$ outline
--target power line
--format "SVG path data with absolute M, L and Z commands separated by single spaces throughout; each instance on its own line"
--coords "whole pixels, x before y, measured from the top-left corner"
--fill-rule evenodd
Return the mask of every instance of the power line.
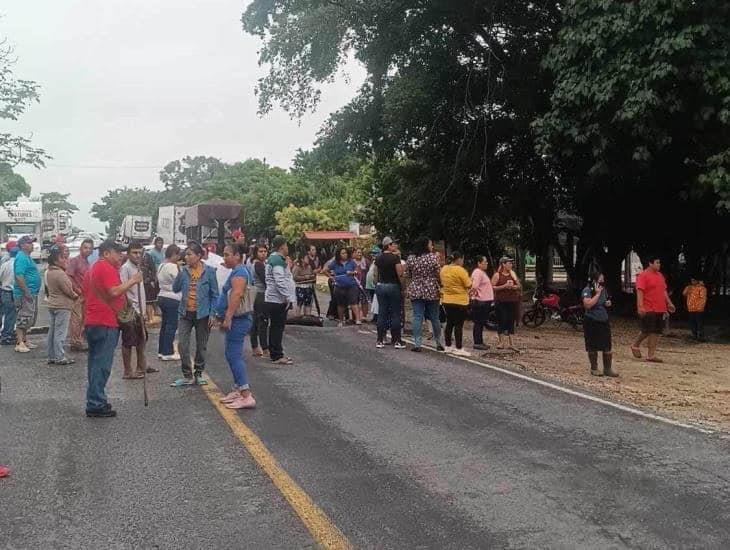
M 48 163 L 45 166 L 54 168 L 95 169 L 151 169 L 162 170 L 162 165 L 115 165 L 111 164 L 107 165 L 91 164 L 70 164 Z

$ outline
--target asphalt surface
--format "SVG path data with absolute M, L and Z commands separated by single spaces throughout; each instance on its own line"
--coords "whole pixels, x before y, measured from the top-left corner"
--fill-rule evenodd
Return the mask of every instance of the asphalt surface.
M 250 376 L 259 407 L 239 416 L 258 435 L 279 462 L 357 548 L 730 548 L 730 440 L 653 421 L 504 375 L 441 354 L 375 349 L 373 335 L 354 329 L 287 327 L 285 346 L 297 365 L 277 368 L 262 360 L 250 360 Z M 121 364 L 115 367 L 108 393 L 120 416 L 115 419 L 87 419 L 82 415 L 86 365 L 47 367 L 42 359 L 43 346 L 25 357 L 0 347 L 0 461 L 14 469 L 11 477 L 0 481 L 0 548 L 240 548 L 308 548 L 317 543 L 198 388 L 169 388 L 179 368 L 152 360 L 163 372 L 150 375 L 150 407 L 143 408 L 141 382 L 121 380 Z M 225 391 L 232 379 L 223 358 L 221 334 L 213 334 L 210 345 L 208 374 Z

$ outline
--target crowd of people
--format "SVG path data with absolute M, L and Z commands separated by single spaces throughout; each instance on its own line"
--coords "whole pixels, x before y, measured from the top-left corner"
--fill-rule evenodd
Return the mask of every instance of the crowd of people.
M 158 360 L 179 362 L 182 375 L 170 384 L 174 387 L 208 384 L 205 373 L 210 332 L 216 326 L 225 334 L 224 355 L 232 373 L 232 390 L 220 399 L 229 409 L 255 408 L 248 377 L 243 343 L 249 337 L 253 357 L 265 358 L 277 365 L 293 365 L 293 360 L 284 353 L 283 339 L 289 310 L 301 317 L 311 316 L 313 305 L 320 309 L 315 286 L 318 274 L 328 277 L 331 299 L 327 315 L 341 326 L 372 321 L 377 325 L 376 348 L 407 349 L 402 335 L 406 300 L 410 301 L 412 313 L 413 353 L 423 351 L 424 322 L 428 322 L 436 351 L 466 357 L 473 355 L 464 345 L 464 325 L 469 318 L 473 321 L 472 350 L 489 350 L 484 331 L 496 316 L 496 348 L 518 351 L 513 338 L 523 292 L 521 281 L 513 269 L 513 259 L 504 255 L 490 278 L 486 256 L 475 257 L 472 272 L 466 271 L 464 254 L 454 250 L 447 258 L 437 253 L 430 238 L 419 238 L 405 260 L 395 239 L 386 237 L 366 253 L 360 248 L 339 247 L 329 261 L 323 262 L 314 245 L 292 260 L 286 240 L 277 235 L 269 247 L 263 244 L 248 247 L 238 241 L 227 245 L 220 257 L 213 246 L 190 241 L 184 250 L 157 237 L 149 251 L 134 241 L 127 248 L 113 241 L 104 241 L 95 252 L 92 240 L 85 240 L 74 258 L 63 244 L 54 245 L 49 252 L 45 279 L 30 256 L 34 242 L 29 236 L 6 244 L 7 253 L 0 264 L 1 317 L 0 344 L 14 345 L 16 353 L 27 353 L 37 346 L 26 337 L 37 319 L 39 294 L 43 288 L 49 314 L 47 361 L 49 365 L 73 365 L 64 348 L 88 353 L 87 415 L 91 417 L 116 416 L 104 393 L 120 337 L 124 379 L 137 380 L 159 371 L 146 358 L 149 322 L 159 314 Z M 612 305 L 602 274 L 597 274 L 582 291 L 585 347 L 592 375 L 614 377 L 609 309 Z M 666 315 L 676 310 L 668 294 L 659 259 L 652 256 L 636 283 L 641 332 L 630 348 L 635 357 L 642 358 L 641 343 L 648 342 L 648 362 L 662 362 L 655 353 Z M 708 294 L 701 280 L 693 279 L 684 291 L 693 337 L 704 339 L 703 314 Z M 602 355 L 602 371 L 598 367 L 598 354 Z

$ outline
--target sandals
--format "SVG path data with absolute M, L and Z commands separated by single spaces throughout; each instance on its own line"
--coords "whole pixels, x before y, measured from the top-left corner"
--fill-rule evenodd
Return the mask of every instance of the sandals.
M 643 358 L 642 357 L 642 356 L 640 348 L 634 346 L 630 346 L 632 347 L 630 348 L 634 358 L 639 359 Z
M 287 357 L 283 357 L 273 361 L 271 362 L 275 364 L 289 365 L 293 364 L 293 360 L 291 358 Z
M 125 375 L 124 374 L 123 379 L 129 380 L 140 379 L 144 378 L 144 373 L 136 373 L 134 374 L 129 375 Z
M 67 365 L 71 365 L 75 364 L 76 361 L 72 359 L 66 358 L 59 361 L 55 361 L 54 364 L 57 365 L 63 366 Z
M 180 378 L 171 383 L 171 387 L 181 387 L 193 385 L 195 384 L 195 382 L 193 378 Z
M 208 381 L 202 375 L 198 375 L 194 376 L 195 384 L 200 386 L 204 385 L 208 385 Z
M 663 363 L 665 362 L 661 359 L 656 357 L 647 357 L 646 360 L 647 362 L 656 363 Z

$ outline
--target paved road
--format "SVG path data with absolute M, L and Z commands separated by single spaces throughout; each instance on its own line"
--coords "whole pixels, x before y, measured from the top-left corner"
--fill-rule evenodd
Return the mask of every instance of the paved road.
M 357 548 L 730 548 L 730 441 L 638 417 L 434 353 L 374 349 L 374 338 L 355 329 L 288 327 L 288 350 L 298 365 L 279 369 L 257 360 L 251 367 L 251 379 L 260 407 L 239 416 L 257 434 L 279 462 Z M 114 374 L 109 393 L 121 416 L 112 420 L 83 418 L 84 366 L 50 368 L 38 361 L 39 353 L 19 358 L 5 347 L 0 350 L 0 460 L 14 467 L 13 477 L 0 481 L 0 547 L 134 548 L 307 548 L 317 543 L 198 388 L 174 389 L 166 386 L 178 373 L 170 364 L 151 378 L 151 406 L 143 409 L 140 382 L 122 381 L 119 367 Z M 210 376 L 225 390 L 231 381 L 216 333 L 211 342 Z

